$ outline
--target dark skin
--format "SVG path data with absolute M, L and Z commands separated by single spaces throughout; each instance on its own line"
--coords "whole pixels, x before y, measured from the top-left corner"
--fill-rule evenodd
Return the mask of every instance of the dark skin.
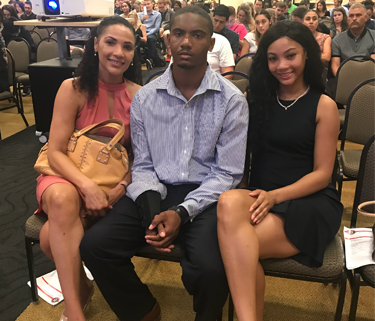
M 189 13 L 185 13 L 176 17 L 172 26 L 170 34 L 168 35 L 171 50 L 174 61 L 172 71 L 173 78 L 176 86 L 184 97 L 188 100 L 193 96 L 200 85 L 206 71 L 207 65 L 207 52 L 213 50 L 215 39 L 211 38 L 211 34 L 207 20 L 197 14 Z M 169 252 L 174 248 L 173 242 L 177 236 L 181 225 L 181 218 L 174 210 L 167 210 L 155 216 L 150 226 L 146 231 L 145 240 L 157 250 L 161 252 Z

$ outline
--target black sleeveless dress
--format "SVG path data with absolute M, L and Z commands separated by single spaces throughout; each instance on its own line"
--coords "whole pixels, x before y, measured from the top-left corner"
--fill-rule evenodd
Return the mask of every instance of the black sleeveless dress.
M 271 114 L 267 125 L 264 148 L 252 156 L 250 183 L 251 189 L 258 188 L 267 191 L 277 189 L 292 184 L 313 171 L 314 161 L 314 150 L 317 108 L 321 93 L 311 90 L 292 106 L 286 110 L 276 102 L 271 108 Z M 269 212 L 280 214 L 285 220 L 285 232 L 290 241 L 299 249 L 300 253 L 293 257 L 296 261 L 311 267 L 317 267 L 322 265 L 324 253 L 328 243 L 333 240 L 340 226 L 343 209 L 336 190 L 330 183 L 326 188 L 314 194 L 298 199 L 288 201 L 275 205 Z M 283 105 L 287 106 L 293 101 L 280 101 Z

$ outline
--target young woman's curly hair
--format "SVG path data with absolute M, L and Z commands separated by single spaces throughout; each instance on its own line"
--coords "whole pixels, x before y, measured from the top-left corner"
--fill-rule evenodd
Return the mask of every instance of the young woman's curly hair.
M 138 49 L 139 37 L 136 37 L 134 28 L 128 21 L 120 16 L 105 17 L 98 26 L 91 31 L 90 37 L 85 46 L 85 51 L 83 55 L 82 60 L 75 71 L 73 84 L 74 88 L 78 88 L 79 91 L 87 92 L 88 96 L 88 103 L 94 103 L 98 94 L 98 81 L 99 59 L 98 55 L 95 55 L 94 42 L 95 37 L 99 38 L 104 30 L 111 25 L 123 25 L 132 31 L 136 40 L 135 43 L 135 51 L 132 63 L 126 71 L 124 72 L 123 77 L 131 81 L 140 85 L 142 84 L 141 62 Z

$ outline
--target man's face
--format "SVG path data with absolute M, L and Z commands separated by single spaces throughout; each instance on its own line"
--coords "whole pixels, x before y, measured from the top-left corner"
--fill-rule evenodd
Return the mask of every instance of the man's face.
M 225 26 L 227 21 L 225 17 L 223 16 L 214 15 L 213 20 L 214 32 L 219 33 L 222 31 Z
M 262 1 L 256 1 L 254 5 L 254 8 L 256 12 L 259 12 L 262 8 Z
M 165 4 L 166 3 L 158 3 L 158 8 L 160 12 L 164 13 L 166 11 L 167 7 Z
M 279 8 L 281 7 L 276 7 L 275 12 L 278 18 L 280 18 L 284 13 L 284 9 Z
M 300 23 L 303 23 L 303 19 L 300 18 L 296 16 L 292 16 L 292 20 Z
M 334 7 L 340 7 L 341 5 L 340 1 L 338 0 L 334 0 Z
M 214 40 L 211 36 L 208 26 L 208 21 L 198 14 L 189 13 L 185 13 L 175 17 L 169 37 L 171 51 L 174 63 L 180 68 L 185 69 L 193 69 L 203 64 L 207 65 L 207 53 L 213 49 L 214 44 Z
M 372 17 L 373 11 L 372 9 L 366 9 L 366 13 L 369 19 Z
M 145 6 L 148 13 L 152 12 L 153 8 L 153 2 L 149 0 L 145 0 L 144 2 L 144 6 Z
M 185 1 L 181 1 L 181 7 L 183 8 L 187 6 L 187 3 Z
M 365 25 L 368 19 L 368 17 L 364 9 L 362 8 L 357 8 L 353 9 L 350 9 L 347 21 L 348 21 L 349 29 L 354 31 L 361 30 Z
M 349 0 L 348 4 L 351 6 L 352 5 L 357 1 L 353 0 Z
M 24 4 L 24 9 L 26 14 L 28 15 L 32 13 L 32 7 L 28 4 Z

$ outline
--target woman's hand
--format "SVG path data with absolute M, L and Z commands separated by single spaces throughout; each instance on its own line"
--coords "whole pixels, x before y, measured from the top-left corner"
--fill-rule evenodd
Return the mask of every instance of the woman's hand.
M 96 217 L 100 216 L 104 216 L 108 208 L 112 208 L 112 205 L 109 203 L 108 196 L 97 184 L 90 180 L 90 183 L 86 184 L 80 189 L 83 195 L 86 209 L 86 213 L 84 217 L 87 215 Z
M 274 197 L 272 192 L 265 192 L 267 191 L 257 189 L 257 190 L 253 191 L 248 194 L 252 197 L 258 198 L 256 200 L 251 206 L 249 210 L 251 217 L 251 221 L 253 225 L 258 224 L 259 224 L 269 212 L 270 209 L 275 205 L 276 201 L 275 197 Z
M 124 185 L 119 184 L 114 188 L 112 189 L 107 192 L 108 197 L 108 201 L 111 206 L 118 202 L 126 193 L 126 189 Z

